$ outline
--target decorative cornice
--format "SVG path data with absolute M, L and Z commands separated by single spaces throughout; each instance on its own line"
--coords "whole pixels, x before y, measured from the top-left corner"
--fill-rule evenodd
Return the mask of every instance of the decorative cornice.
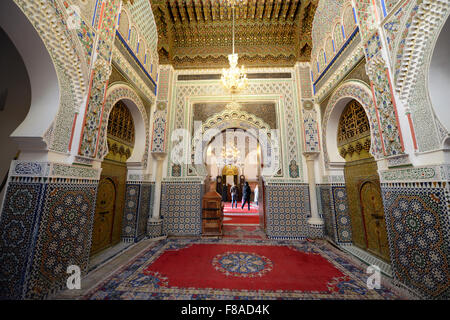
M 47 162 L 13 160 L 11 164 L 10 171 L 10 177 L 44 178 L 65 178 L 76 179 L 99 180 L 101 171 L 101 169 L 94 168 L 86 166 L 66 164 L 67 163 Z

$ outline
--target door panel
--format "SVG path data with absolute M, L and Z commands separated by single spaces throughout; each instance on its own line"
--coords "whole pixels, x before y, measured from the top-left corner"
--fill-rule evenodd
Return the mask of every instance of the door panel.
M 112 242 L 112 235 L 114 222 L 116 194 L 116 186 L 113 180 L 108 177 L 102 177 L 99 183 L 97 195 L 96 210 L 94 217 L 94 225 L 92 239 L 91 255 L 96 253 L 110 246 Z
M 384 210 L 379 186 L 373 182 L 368 182 L 363 184 L 360 194 L 363 218 L 364 218 L 367 238 L 367 250 L 389 262 L 389 250 L 384 217 Z
M 352 241 L 354 245 L 375 255 L 386 261 L 390 261 L 390 257 L 384 215 L 384 209 L 382 199 L 379 179 L 376 162 L 372 159 L 365 159 L 357 161 L 347 162 L 344 169 L 346 186 L 352 227 Z

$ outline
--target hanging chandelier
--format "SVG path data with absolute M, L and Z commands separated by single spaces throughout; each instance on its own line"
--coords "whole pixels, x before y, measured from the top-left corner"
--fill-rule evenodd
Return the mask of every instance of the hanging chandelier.
M 235 164 L 236 163 L 238 159 L 240 154 L 240 150 L 234 146 L 228 146 L 222 148 L 222 157 L 225 165 Z
M 240 0 L 228 0 L 228 3 L 231 5 L 233 13 L 232 42 L 233 53 L 228 56 L 230 67 L 227 69 L 223 69 L 222 74 L 221 80 L 224 87 L 233 94 L 237 93 L 247 88 L 248 82 L 247 75 L 244 66 L 240 67 L 242 68 L 237 67 L 238 61 L 238 55 L 235 51 L 235 5 Z

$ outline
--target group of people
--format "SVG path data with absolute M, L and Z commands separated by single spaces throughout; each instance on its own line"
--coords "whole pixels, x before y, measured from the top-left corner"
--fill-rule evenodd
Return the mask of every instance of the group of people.
M 252 191 L 248 182 L 245 182 L 243 189 L 242 200 L 242 204 L 241 209 L 244 209 L 245 204 L 247 203 L 248 205 L 248 210 L 250 210 L 250 202 Z M 232 208 L 234 208 L 234 204 L 235 205 L 237 209 L 238 188 L 237 187 L 234 183 L 230 190 L 231 194 L 232 202 Z M 258 204 L 258 199 L 259 195 L 258 186 L 256 186 L 254 192 L 254 200 L 256 204 L 257 206 Z

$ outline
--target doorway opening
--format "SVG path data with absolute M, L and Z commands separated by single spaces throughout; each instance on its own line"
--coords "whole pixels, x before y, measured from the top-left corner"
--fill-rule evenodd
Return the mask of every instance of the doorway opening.
M 212 138 L 206 148 L 206 167 L 209 174 L 216 186 L 216 192 L 221 195 L 224 206 L 224 237 L 265 239 L 265 210 L 262 204 L 263 194 L 263 185 L 261 175 L 261 150 L 259 140 L 248 131 L 237 128 L 230 128 L 223 131 Z

